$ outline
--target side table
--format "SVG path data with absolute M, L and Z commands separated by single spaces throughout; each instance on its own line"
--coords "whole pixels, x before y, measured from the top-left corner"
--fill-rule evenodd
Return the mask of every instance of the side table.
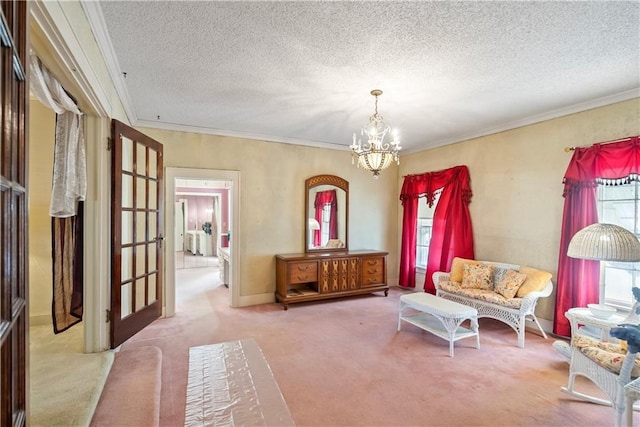
M 600 330 L 600 339 L 603 341 L 615 341 L 616 339 L 611 337 L 609 334 L 611 328 L 618 326 L 626 317 L 616 313 L 607 319 L 601 319 L 594 316 L 593 315 L 588 308 L 571 308 L 564 314 L 570 320 L 572 337 L 583 332 L 581 326 L 595 328 Z

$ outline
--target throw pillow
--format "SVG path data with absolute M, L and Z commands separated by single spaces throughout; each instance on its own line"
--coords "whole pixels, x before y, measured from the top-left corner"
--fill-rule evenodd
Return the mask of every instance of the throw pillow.
M 503 267 L 494 265 L 494 279 L 493 277 L 494 285 L 494 290 L 496 286 L 500 281 L 501 281 L 503 276 L 507 271 L 512 270 L 513 270 L 513 268 Z
M 494 266 L 490 264 L 479 264 L 475 265 L 471 264 L 463 264 L 462 286 L 463 288 L 489 290 L 493 290 L 493 272 Z
M 511 269 L 508 269 L 503 275 L 499 282 L 496 284 L 495 291 L 503 296 L 508 299 L 513 298 L 516 294 L 521 285 L 523 284 L 527 277 L 526 275 Z
M 462 282 L 463 270 L 463 265 L 468 264 L 477 265 L 481 264 L 481 262 L 473 260 L 456 257 L 452 261 L 450 276 L 449 280 L 454 282 L 458 282 L 458 283 Z
M 543 289 L 547 282 L 547 281 L 551 279 L 552 275 L 551 273 L 544 271 L 535 269 L 531 267 L 525 266 L 521 266 L 519 272 L 524 274 L 528 277 L 523 284 L 519 288 L 517 293 L 517 297 L 522 298 L 530 292 L 535 291 L 539 291 Z

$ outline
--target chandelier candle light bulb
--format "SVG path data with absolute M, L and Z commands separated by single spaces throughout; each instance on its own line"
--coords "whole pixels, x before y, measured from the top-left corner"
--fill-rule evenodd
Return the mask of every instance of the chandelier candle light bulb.
M 356 140 L 356 133 L 353 134 L 353 142 L 350 146 L 352 153 L 352 164 L 355 164 L 357 158 L 357 166 L 365 168 L 373 173 L 373 177 L 377 179 L 381 171 L 385 169 L 394 161 L 399 165 L 399 160 L 398 153 L 401 148 L 400 143 L 400 138 L 397 129 L 391 130 L 391 127 L 386 124 L 377 110 L 378 97 L 382 94 L 382 90 L 371 90 L 371 95 L 375 96 L 375 112 L 369 119 L 369 123 L 361 129 L 361 135 L 367 135 L 367 141 L 363 144 L 360 139 Z M 385 139 L 390 133 L 393 138 L 390 142 L 386 142 Z

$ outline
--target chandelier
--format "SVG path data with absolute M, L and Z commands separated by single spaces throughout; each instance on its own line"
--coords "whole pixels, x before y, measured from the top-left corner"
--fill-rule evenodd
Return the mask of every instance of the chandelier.
M 383 118 L 378 112 L 378 97 L 383 93 L 382 90 L 375 89 L 370 92 L 375 98 L 375 112 L 369 119 L 369 123 L 361 129 L 361 136 L 366 135 L 367 141 L 363 144 L 360 139 L 356 140 L 356 133 L 353 134 L 353 142 L 350 146 L 352 153 L 352 164 L 355 164 L 357 159 L 357 166 L 365 168 L 373 173 L 373 177 L 377 179 L 381 171 L 385 169 L 394 161 L 399 165 L 399 159 L 398 155 L 400 148 L 400 140 L 397 129 L 393 130 L 384 122 Z M 385 139 L 393 138 L 387 142 Z

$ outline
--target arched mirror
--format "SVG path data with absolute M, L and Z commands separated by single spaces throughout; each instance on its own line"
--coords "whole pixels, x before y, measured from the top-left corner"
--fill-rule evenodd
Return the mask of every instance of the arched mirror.
M 348 181 L 333 175 L 319 175 L 308 178 L 305 182 L 305 213 L 304 222 L 306 231 L 305 236 L 305 252 L 328 251 L 348 251 L 348 210 L 349 196 Z

